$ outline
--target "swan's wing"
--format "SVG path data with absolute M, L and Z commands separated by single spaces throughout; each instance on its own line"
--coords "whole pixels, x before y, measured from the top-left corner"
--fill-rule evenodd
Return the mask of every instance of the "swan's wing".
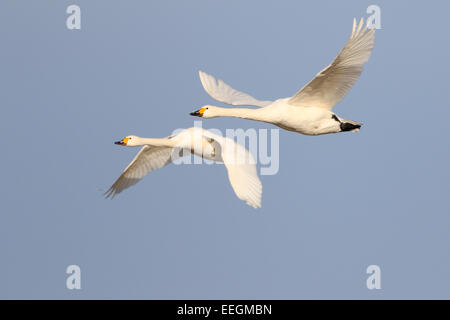
M 230 86 L 221 80 L 216 81 L 216 80 L 213 76 L 201 71 L 199 71 L 200 80 L 206 92 L 214 99 L 227 104 L 234 105 L 250 105 L 255 106 L 264 107 L 272 103 L 272 101 L 261 101 L 256 99 L 248 94 L 239 91 L 234 89 Z
M 257 173 L 256 162 L 250 152 L 245 148 L 230 138 L 216 138 L 215 141 L 219 143 L 221 147 L 221 154 L 222 160 L 227 170 L 230 183 L 237 197 L 245 202 L 249 205 L 255 208 L 261 207 L 262 185 Z
M 288 103 L 295 106 L 310 106 L 323 108 L 329 110 L 344 97 L 359 77 L 363 69 L 363 64 L 369 60 L 374 43 L 375 28 L 367 29 L 366 25 L 363 29 L 363 18 L 357 27 L 355 18 L 353 26 L 353 30 L 350 38 L 344 47 L 331 64 L 317 74 L 315 78 L 305 86 L 290 99 Z
M 156 147 L 147 145 L 142 147 L 135 157 L 115 182 L 105 193 L 106 198 L 110 197 L 113 198 L 122 191 L 138 182 L 147 174 L 152 171 L 163 167 L 171 162 L 171 158 L 172 148 L 166 147 Z

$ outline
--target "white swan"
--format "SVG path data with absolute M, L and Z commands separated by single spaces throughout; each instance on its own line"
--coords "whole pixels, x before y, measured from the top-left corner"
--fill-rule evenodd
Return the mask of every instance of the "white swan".
M 143 138 L 131 135 L 115 143 L 119 145 L 132 147 L 135 146 L 143 146 L 135 157 L 112 186 L 105 192 L 106 198 L 110 197 L 113 198 L 125 189 L 135 184 L 151 171 L 161 168 L 170 163 L 177 157 L 184 154 L 179 152 L 187 149 L 192 153 L 203 158 L 219 162 L 223 162 L 228 172 L 228 177 L 234 191 L 238 198 L 244 201 L 249 205 L 255 208 L 261 207 L 261 203 L 262 185 L 258 177 L 256 167 L 256 162 L 248 150 L 230 138 L 223 137 L 201 128 L 193 127 L 182 131 L 176 135 L 164 138 Z
M 201 71 L 199 73 L 202 84 L 206 92 L 214 99 L 232 105 L 250 105 L 262 107 L 257 109 L 239 108 L 223 108 L 207 105 L 191 113 L 191 115 L 206 118 L 211 118 L 224 116 L 241 118 L 271 123 L 284 129 L 308 135 L 316 135 L 349 131 L 358 131 L 362 124 L 354 121 L 343 120 L 331 111 L 334 105 L 342 99 L 354 84 L 362 72 L 362 66 L 370 57 L 374 43 L 375 28 L 367 29 L 366 25 L 363 29 L 363 19 L 357 24 L 354 18 L 352 33 L 347 43 L 332 63 L 317 74 L 314 79 L 305 86 L 292 97 L 279 99 L 275 101 L 260 101 L 245 93 L 235 90 L 220 79 L 217 83 L 214 77 Z

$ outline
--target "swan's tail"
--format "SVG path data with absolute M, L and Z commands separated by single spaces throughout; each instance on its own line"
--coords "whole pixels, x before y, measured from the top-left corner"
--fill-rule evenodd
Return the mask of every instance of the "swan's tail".
M 359 123 L 355 121 L 349 120 L 342 120 L 340 124 L 340 126 L 341 132 L 346 131 L 350 131 L 355 132 L 359 131 L 361 126 L 362 126 L 362 123 Z

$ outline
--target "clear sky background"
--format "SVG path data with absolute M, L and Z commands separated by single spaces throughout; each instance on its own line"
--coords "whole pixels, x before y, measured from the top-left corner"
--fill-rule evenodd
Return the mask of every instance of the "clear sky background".
M 0 130 L 1 136 L 0 231 L 0 298 L 132 298 L 136 299 L 233 298 L 290 299 L 313 298 L 450 298 L 449 130 L 450 126 L 448 42 L 450 2 L 446 1 L 139 1 L 27 1 L 9 0 L 0 2 Z M 165 137 L 177 128 L 192 127 L 194 119 L 187 114 L 201 105 L 217 103 L 204 92 L 196 71 L 203 70 L 262 100 L 291 96 L 332 60 L 349 38 L 353 17 L 367 17 L 366 8 L 372 4 L 380 5 L 382 29 L 377 31 L 373 54 L 357 84 L 334 110 L 340 116 L 365 123 L 360 132 L 311 137 L 280 130 L 280 169 L 278 175 L 261 177 L 263 185 L 262 209 L 255 210 L 235 197 L 222 166 L 169 166 L 150 175 L 112 201 L 103 199 L 101 192 L 111 185 L 138 150 L 115 146 L 112 142 L 129 134 L 151 137 Z M 202 121 L 205 128 L 275 128 L 269 125 L 240 119 L 222 118 Z M 82 290 L 66 290 L 66 266 L 73 264 L 81 266 Z M 80 5 L 82 14 L 81 30 L 66 29 L 66 7 L 72 4 Z M 382 290 L 366 289 L 366 267 L 373 264 L 380 265 Z

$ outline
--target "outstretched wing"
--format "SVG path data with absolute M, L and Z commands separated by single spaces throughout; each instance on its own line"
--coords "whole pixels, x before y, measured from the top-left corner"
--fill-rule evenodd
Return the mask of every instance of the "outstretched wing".
M 227 169 L 229 181 L 237 197 L 245 202 L 249 205 L 255 208 L 261 207 L 262 185 L 257 173 L 256 162 L 250 152 L 244 147 L 234 141 L 233 139 L 216 136 L 208 132 L 205 132 L 205 136 L 212 138 L 221 146 L 221 159 Z
M 344 97 L 354 84 L 360 75 L 363 69 L 363 64 L 369 60 L 374 43 L 375 28 L 367 29 L 366 25 L 363 29 L 363 18 L 357 27 L 356 23 L 356 19 L 354 19 L 353 26 L 353 30 L 349 40 L 341 51 L 331 64 L 317 74 L 315 78 L 294 95 L 287 103 L 296 106 L 310 106 L 323 108 L 329 110 Z
M 171 159 L 172 148 L 166 147 L 157 147 L 147 145 L 143 146 L 135 157 L 115 182 L 105 193 L 106 198 L 110 197 L 113 198 L 118 194 L 124 190 L 140 181 L 141 179 L 151 171 L 161 168 L 170 163 Z
M 200 80 L 206 92 L 214 99 L 227 104 L 234 105 L 248 105 L 255 106 L 264 107 L 272 103 L 272 101 L 262 101 L 258 100 L 251 96 L 247 94 L 234 89 L 230 86 L 221 80 L 216 81 L 216 80 L 213 76 L 201 71 L 199 71 Z

